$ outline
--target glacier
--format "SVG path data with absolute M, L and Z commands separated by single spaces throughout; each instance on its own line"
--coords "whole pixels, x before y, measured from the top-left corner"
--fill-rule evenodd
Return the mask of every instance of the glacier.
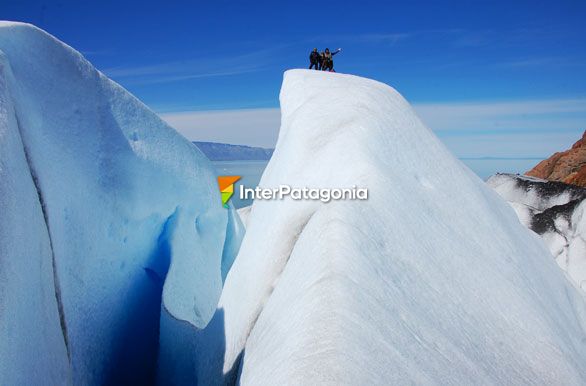
M 300 384 L 586 384 L 586 298 L 562 273 L 539 236 L 525 229 L 508 203 L 453 156 L 416 115 L 407 101 L 396 90 L 379 82 L 350 75 L 301 70 L 286 71 L 280 95 L 282 118 L 277 146 L 259 185 L 271 189 L 283 184 L 298 188 L 369 188 L 367 201 L 261 200 L 239 211 L 223 209 L 213 167 L 205 155 L 126 91 L 94 68 L 81 54 L 45 32 L 27 24 L 0 21 L 0 383 L 16 385 L 41 384 L 237 384 L 249 385 Z
M 523 225 L 540 235 L 561 269 L 565 272 L 569 280 L 582 290 L 586 292 L 586 188 L 555 181 L 549 181 L 523 175 L 503 174 L 498 174 L 488 178 L 487 183 L 512 206 Z
M 368 201 L 296 201 L 291 199 L 255 201 L 247 214 L 246 236 L 226 280 L 217 312 L 200 337 L 206 344 L 198 347 L 198 379 L 213 380 L 210 384 L 229 384 L 235 381 L 245 385 L 310 384 L 582 384 L 586 382 L 586 307 L 584 297 L 564 277 L 539 238 L 522 227 L 511 207 L 448 151 L 435 135 L 419 120 L 410 105 L 394 89 L 382 83 L 349 75 L 294 70 L 286 71 L 280 95 L 282 121 L 277 146 L 259 185 L 267 189 L 282 185 L 317 188 L 368 187 Z M 217 343 L 212 337 L 222 328 L 226 333 Z
M 194 146 L 129 93 L 94 68 L 81 54 L 38 28 L 24 23 L 0 22 L 0 378 L 3 384 L 145 384 L 154 381 L 160 348 L 189 344 L 175 341 L 161 329 L 181 325 L 193 330 L 206 326 L 215 311 L 224 279 L 239 247 L 244 230 L 235 211 L 222 208 L 214 170 L 209 160 Z M 191 360 L 177 356 L 175 362 Z

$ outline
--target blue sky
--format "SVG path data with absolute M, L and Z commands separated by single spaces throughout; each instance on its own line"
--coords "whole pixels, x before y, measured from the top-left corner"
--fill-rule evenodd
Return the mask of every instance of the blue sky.
M 274 1 L 96 2 L 3 0 L 0 9 L 1 19 L 26 21 L 37 25 L 79 50 L 98 68 L 136 95 L 191 139 L 196 139 L 269 146 L 274 143 L 279 124 L 278 93 L 284 69 L 306 67 L 310 48 L 343 47 L 343 52 L 335 58 L 337 71 L 370 77 L 392 85 L 412 103 L 423 119 L 457 155 L 465 157 L 484 156 L 543 156 L 570 145 L 586 127 L 586 1 L 473 1 Z

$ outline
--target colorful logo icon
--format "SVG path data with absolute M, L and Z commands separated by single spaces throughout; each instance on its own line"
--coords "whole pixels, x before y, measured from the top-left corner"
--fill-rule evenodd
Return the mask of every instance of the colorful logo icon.
M 222 203 L 225 208 L 229 208 L 228 204 L 227 204 L 230 199 L 233 195 L 234 191 L 234 183 L 239 180 L 240 180 L 241 176 L 218 176 L 218 181 L 219 187 L 221 194 Z

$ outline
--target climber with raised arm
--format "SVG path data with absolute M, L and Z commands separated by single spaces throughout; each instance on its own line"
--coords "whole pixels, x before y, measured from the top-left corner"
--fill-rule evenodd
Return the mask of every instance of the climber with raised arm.
M 332 52 L 330 52 L 329 48 L 326 48 L 324 52 L 323 59 L 322 70 L 325 71 L 335 72 L 334 68 L 333 57 L 335 55 L 341 51 L 341 47 L 336 50 Z

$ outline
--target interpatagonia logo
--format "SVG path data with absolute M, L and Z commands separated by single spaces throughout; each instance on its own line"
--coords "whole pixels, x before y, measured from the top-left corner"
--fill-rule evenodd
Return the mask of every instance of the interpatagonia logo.
M 225 208 L 229 208 L 228 202 L 234 193 L 234 183 L 240 180 L 241 176 L 218 176 L 218 181 L 219 187 L 221 194 L 222 203 Z
M 324 203 L 341 200 L 368 200 L 368 188 L 360 188 L 354 185 L 347 188 L 324 188 L 292 187 L 288 185 L 280 185 L 275 188 L 264 188 L 260 187 L 252 188 L 247 188 L 240 184 L 240 200 L 281 200 L 288 197 L 294 200 L 318 200 Z

